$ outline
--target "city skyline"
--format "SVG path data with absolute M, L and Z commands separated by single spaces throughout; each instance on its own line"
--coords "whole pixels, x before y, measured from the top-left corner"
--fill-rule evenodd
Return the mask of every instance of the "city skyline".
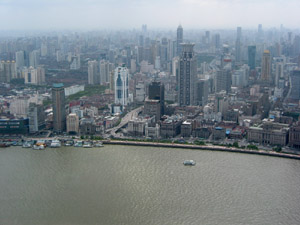
M 82 2 L 77 0 L 69 1 L 64 0 L 60 1 L 56 0 L 52 1 L 45 0 L 41 1 L 33 0 L 22 1 L 18 0 L 2 0 L 0 3 L 0 19 L 5 22 L 0 29 L 2 30 L 69 29 L 114 29 L 139 28 L 141 23 L 143 23 L 154 29 L 161 28 L 169 28 L 176 27 L 180 24 L 187 29 L 216 28 L 225 29 L 240 26 L 244 28 L 257 28 L 257 24 L 263 24 L 263 28 L 274 27 L 279 27 L 282 23 L 285 27 L 292 28 L 297 28 L 297 22 L 300 18 L 297 11 L 300 7 L 300 2 L 295 0 L 282 1 L 278 0 L 273 1 L 269 0 L 260 1 L 220 0 L 180 0 L 172 1 L 168 0 L 160 1 L 156 0 L 152 1 L 145 0 L 141 1 L 131 0 L 120 1 L 116 0 L 111 1 L 103 0 L 100 1 L 90 0 Z

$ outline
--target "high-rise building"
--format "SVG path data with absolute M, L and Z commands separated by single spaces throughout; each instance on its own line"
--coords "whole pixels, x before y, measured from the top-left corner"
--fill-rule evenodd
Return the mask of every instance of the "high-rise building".
M 181 44 L 183 43 L 183 29 L 181 25 L 179 25 L 177 29 L 177 53 L 178 57 L 180 54 L 181 56 L 182 46 Z
M 80 55 L 81 54 L 77 54 L 70 57 L 70 59 L 71 64 L 70 65 L 70 70 L 76 70 L 80 69 L 81 66 Z
M 242 29 L 241 27 L 237 27 L 237 35 L 236 42 L 235 51 L 236 49 L 235 58 L 237 63 L 240 63 L 241 61 L 241 54 L 242 56 L 241 49 L 241 41 Z
M 24 53 L 24 51 L 20 51 L 16 52 L 16 65 L 17 69 L 19 69 L 25 66 Z
M 64 85 L 61 83 L 55 83 L 52 88 L 52 92 L 53 110 L 53 130 L 56 132 L 60 133 L 66 130 L 66 119 L 65 100 L 65 96 Z
M 35 51 L 30 52 L 29 57 L 29 66 L 31 66 L 35 68 L 39 65 L 40 53 L 38 50 L 33 50 Z
M 225 66 L 222 70 L 217 71 L 216 82 L 216 92 L 225 91 L 228 93 L 230 92 L 231 88 L 232 80 L 231 69 L 229 67 Z
M 155 82 L 155 81 L 149 84 L 148 93 L 148 100 L 158 100 L 159 108 L 159 115 L 155 115 L 157 120 L 159 120 L 164 113 L 165 103 L 164 104 L 165 99 L 164 94 L 164 85 L 159 82 Z M 147 101 L 146 99 L 145 103 L 146 105 L 146 101 Z
M 115 79 L 115 104 L 119 104 L 120 105 L 125 106 L 128 104 L 129 90 L 129 77 L 128 70 L 125 65 L 124 63 L 122 67 L 117 67 L 115 70 L 114 81 Z
M 15 61 L 1 61 L 0 66 L 0 82 L 9 82 L 13 79 L 17 78 L 16 65 Z
M 182 47 L 182 51 L 180 56 L 179 67 L 178 80 L 179 84 L 178 93 L 178 101 L 180 106 L 196 105 L 196 99 L 195 97 L 196 95 L 195 89 L 197 72 L 197 61 L 193 50 L 194 44 L 182 44 L 181 47 Z
M 291 89 L 290 96 L 289 96 L 291 99 L 300 100 L 300 70 L 294 70 L 291 74 L 291 87 L 290 87 Z
M 91 61 L 88 61 L 88 84 L 95 85 L 100 83 L 99 80 L 100 80 L 99 67 L 98 62 L 95 60 Z
M 250 70 L 254 70 L 256 66 L 256 46 L 248 46 L 248 65 L 250 68 Z
M 220 34 L 216 34 L 214 37 L 215 41 L 214 39 L 215 47 L 217 49 L 219 49 L 221 46 Z
M 73 113 L 72 113 L 67 116 L 67 133 L 74 134 L 72 133 L 77 134 L 78 134 L 79 130 L 79 118 L 77 114 Z
M 197 83 L 197 89 L 196 87 L 197 93 L 197 105 L 204 106 L 206 105 L 208 100 L 209 84 L 209 80 L 207 79 L 200 79 Z
M 104 85 L 105 84 L 109 83 L 110 81 L 110 73 L 113 69 L 114 71 L 114 65 L 105 60 L 101 60 L 99 64 L 100 78 L 100 84 Z
M 43 107 L 43 105 L 36 104 L 34 103 L 30 103 L 29 106 L 28 114 L 29 122 L 29 132 L 31 133 L 35 133 L 39 131 L 44 128 L 45 128 L 45 115 Z
M 41 85 L 45 83 L 45 70 L 42 66 L 38 66 L 36 69 L 32 67 L 26 68 L 25 67 L 22 71 L 23 76 L 25 80 L 25 84 Z
M 262 61 L 261 76 L 261 80 L 265 82 L 267 82 L 271 81 L 271 59 L 270 52 L 269 50 L 265 50 L 263 54 Z

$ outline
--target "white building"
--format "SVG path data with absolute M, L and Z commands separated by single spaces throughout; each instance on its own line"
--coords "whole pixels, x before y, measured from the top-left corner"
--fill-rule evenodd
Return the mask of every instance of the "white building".
M 115 83 L 115 104 L 119 104 L 125 106 L 128 104 L 129 90 L 129 78 L 128 69 L 127 69 L 124 64 L 122 67 L 119 67 L 115 69 L 115 77 L 114 75 Z
M 69 96 L 85 90 L 85 86 L 83 85 L 74 85 L 69 87 L 68 87 L 64 89 L 65 91 L 65 96 Z

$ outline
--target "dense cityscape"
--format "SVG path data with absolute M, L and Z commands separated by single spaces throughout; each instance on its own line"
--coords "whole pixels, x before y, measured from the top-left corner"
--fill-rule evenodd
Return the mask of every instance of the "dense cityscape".
M 257 30 L 243 30 L 242 26 L 234 30 L 185 30 L 181 24 L 175 30 L 150 30 L 145 23 L 141 29 L 117 31 L 61 32 L 4 36 L 0 39 L 0 57 L 1 61 L 0 74 L 1 89 L 0 98 L 0 131 L 2 142 L 29 138 L 102 139 L 117 139 L 179 143 L 186 143 L 202 145 L 209 144 L 247 148 L 294 152 L 300 148 L 300 127 L 298 123 L 300 112 L 300 33 L 296 30 L 290 30 L 282 25 L 278 28 L 266 29 L 259 23 Z

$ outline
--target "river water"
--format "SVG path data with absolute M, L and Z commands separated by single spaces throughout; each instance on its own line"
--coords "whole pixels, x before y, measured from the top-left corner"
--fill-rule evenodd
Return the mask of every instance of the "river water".
M 12 147 L 0 150 L 0 225 L 94 225 L 98 224 L 113 225 L 141 225 L 145 224 L 154 225 L 198 224 L 209 225 L 275 225 L 284 224 L 295 225 L 300 224 L 300 161 L 298 160 L 234 153 L 162 148 L 122 146 L 108 145 L 102 148 L 84 149 L 69 147 L 39 151 L 17 147 Z M 181 164 L 186 159 L 193 159 L 197 162 L 196 166 L 190 167 Z

